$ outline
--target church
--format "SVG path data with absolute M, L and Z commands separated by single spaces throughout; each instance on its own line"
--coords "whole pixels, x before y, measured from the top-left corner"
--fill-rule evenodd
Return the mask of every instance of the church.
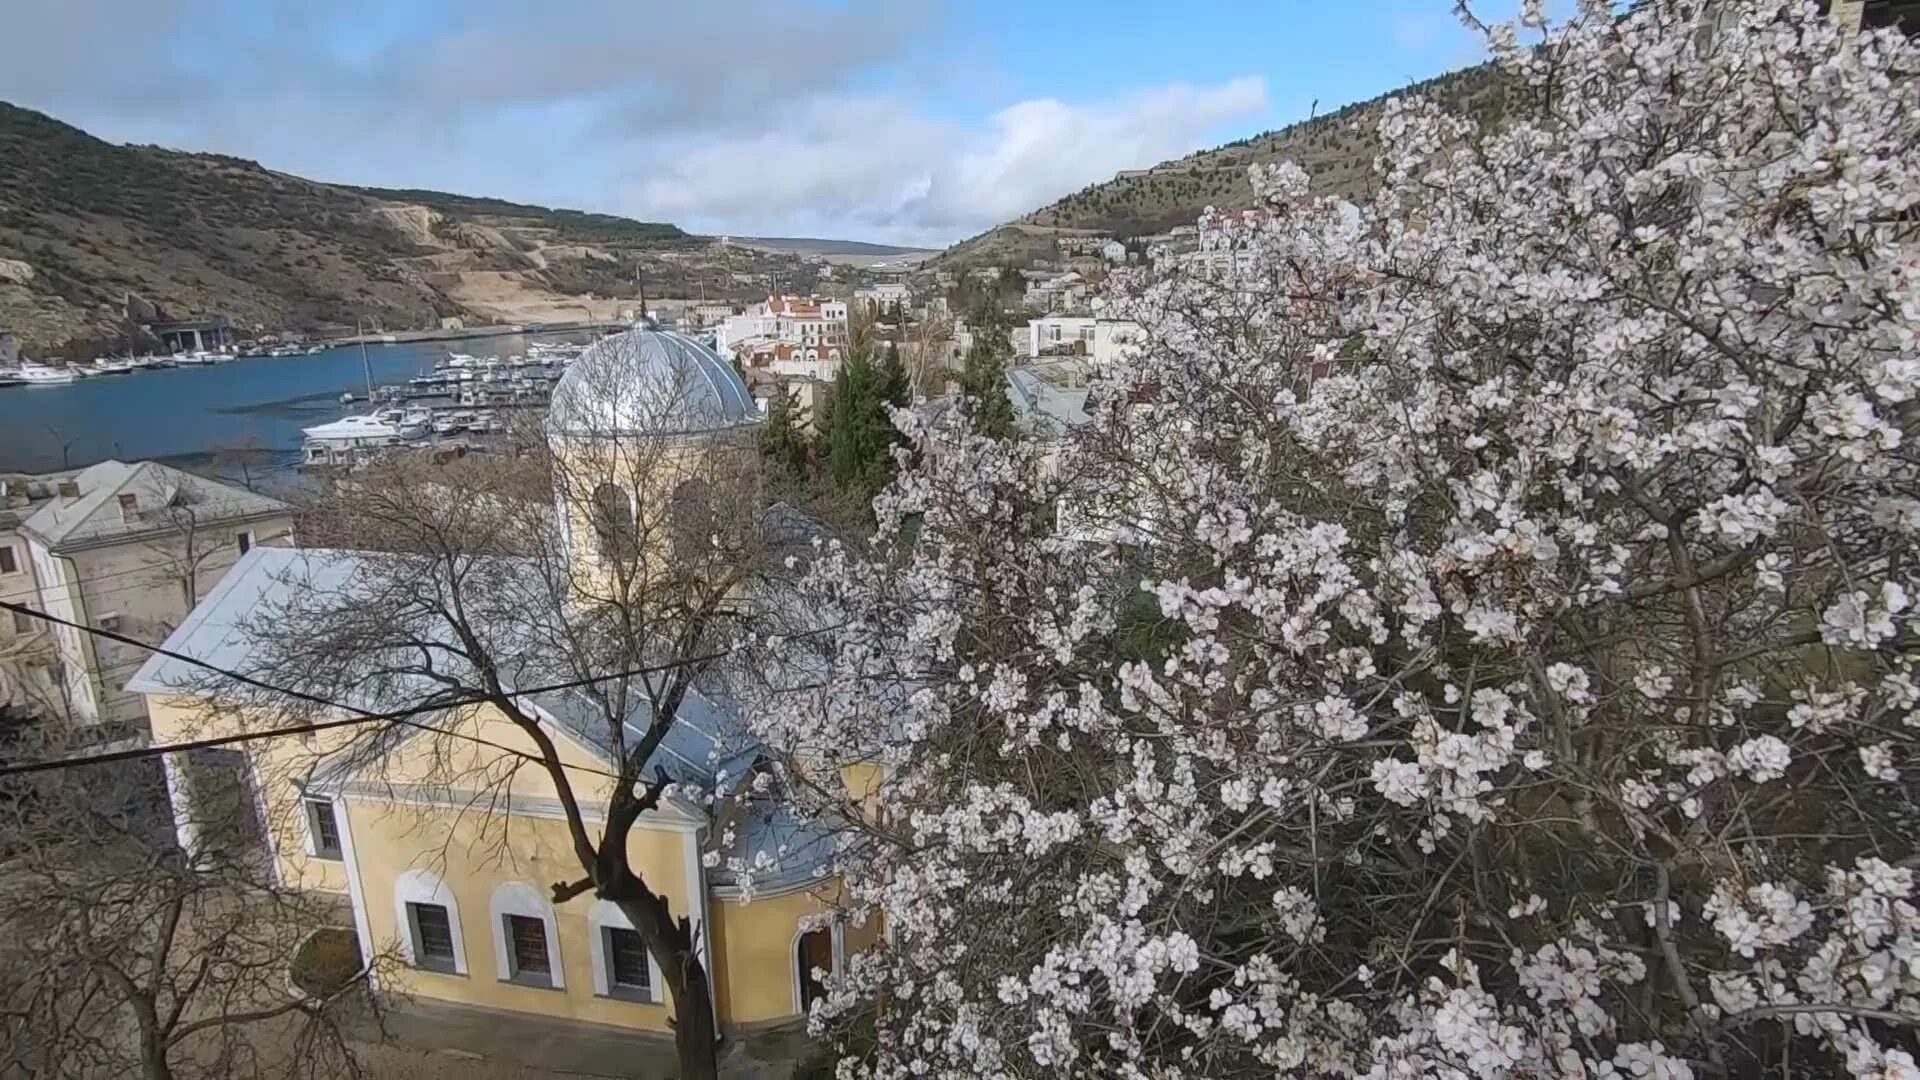
M 538 689 L 514 700 L 540 727 L 540 740 L 488 704 L 458 703 L 416 725 L 386 728 L 374 742 L 352 727 L 166 754 L 166 774 L 181 845 L 195 852 L 237 817 L 250 821 L 282 886 L 339 895 L 365 962 L 377 965 L 377 991 L 396 990 L 420 999 L 669 1034 L 674 1005 L 661 971 L 620 908 L 587 892 L 556 904 L 555 885 L 582 876 L 565 809 L 569 794 L 591 826 L 604 821 L 618 744 L 580 689 Z M 801 822 L 776 799 L 744 800 L 752 811 L 725 810 L 725 796 L 762 753 L 733 698 L 695 686 L 650 760 L 674 785 L 628 834 L 628 865 L 678 916 L 690 917 L 723 1033 L 795 1021 L 821 991 L 819 977 L 873 939 L 874 929 L 832 919 L 835 883 L 825 872 L 833 835 Z M 544 434 L 556 460 L 602 464 L 645 460 L 683 491 L 713 448 L 751 446 L 760 415 L 735 369 L 694 339 L 643 325 L 597 343 L 572 364 L 554 392 Z M 258 618 L 304 598 L 350 593 L 376 555 L 354 550 L 260 547 L 243 557 L 129 684 L 146 699 L 155 744 L 164 746 L 278 725 L 223 697 L 207 670 L 247 671 L 260 634 Z M 671 503 L 675 492 L 635 491 L 625 482 L 555 491 L 553 524 L 581 582 L 601 578 L 626 545 L 641 562 L 676 557 L 635 525 L 636 501 Z M 567 791 L 544 769 L 513 766 L 542 753 L 541 741 L 558 756 Z M 367 711 L 395 706 L 392 687 L 347 705 Z M 625 735 L 645 729 L 650 702 L 633 700 Z M 238 777 L 225 791 L 205 777 Z

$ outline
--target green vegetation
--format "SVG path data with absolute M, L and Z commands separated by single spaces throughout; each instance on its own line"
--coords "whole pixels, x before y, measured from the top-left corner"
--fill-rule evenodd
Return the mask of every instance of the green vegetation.
M 812 457 L 810 441 L 801 427 L 800 407 L 795 391 L 782 387 L 777 390 L 769 402 L 767 416 L 760 433 L 760 450 L 763 461 L 778 479 L 797 480 L 805 478 L 811 469 Z
M 965 356 L 959 382 L 969 415 L 979 432 L 993 438 L 1006 438 L 1013 432 L 1014 412 L 1006 387 L 1006 358 L 1010 351 L 1005 333 L 1000 331 L 996 322 L 976 331 L 975 340 Z

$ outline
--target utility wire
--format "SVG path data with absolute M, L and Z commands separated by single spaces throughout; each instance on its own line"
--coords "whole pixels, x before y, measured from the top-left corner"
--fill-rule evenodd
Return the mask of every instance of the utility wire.
M 277 686 L 172 650 L 142 642 L 119 633 L 74 622 L 9 601 L 0 601 L 0 609 L 17 612 L 138 648 L 220 674 L 253 687 L 325 707 L 359 714 L 351 717 L 238 734 L 68 758 L 0 766 L 0 777 L 148 757 L 183 751 L 215 747 L 378 722 L 389 722 L 463 739 L 542 765 L 548 764 L 543 757 L 475 736 L 413 721 L 411 717 L 491 700 L 488 696 L 468 694 L 387 712 L 373 712 L 294 689 Z M 718 652 L 609 674 L 513 691 L 507 696 L 516 698 L 652 674 L 711 661 L 727 654 Z M 580 771 L 619 780 L 620 774 L 581 767 Z

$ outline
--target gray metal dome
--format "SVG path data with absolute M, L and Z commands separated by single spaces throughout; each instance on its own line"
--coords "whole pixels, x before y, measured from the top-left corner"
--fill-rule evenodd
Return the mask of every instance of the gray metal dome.
M 581 437 L 628 435 L 670 436 L 710 433 L 759 422 L 759 410 L 737 372 L 708 346 L 677 332 L 640 328 L 599 340 L 572 362 L 552 393 L 547 425 L 549 433 Z

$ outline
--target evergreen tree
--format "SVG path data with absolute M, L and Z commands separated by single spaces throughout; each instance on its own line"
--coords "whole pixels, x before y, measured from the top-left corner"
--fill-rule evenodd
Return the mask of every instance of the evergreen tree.
M 959 378 L 960 388 L 976 430 L 992 438 L 1006 438 L 1012 433 L 1014 420 L 1013 407 L 1006 388 L 1006 358 L 1010 349 L 1003 317 L 997 312 L 989 312 L 974 330 L 974 339 L 967 352 Z
M 892 406 L 903 407 L 912 402 L 912 388 L 911 381 L 900 356 L 897 341 L 888 341 L 883 360 L 879 370 L 879 383 L 883 399 Z
M 832 401 L 822 425 L 822 454 L 827 475 L 839 489 L 869 500 L 884 487 L 892 473 L 891 447 L 896 432 L 887 413 L 882 371 L 874 364 L 870 352 L 857 350 L 841 366 L 835 380 Z
M 781 478 L 802 479 L 809 472 L 810 440 L 800 426 L 799 405 L 795 392 L 788 387 L 778 387 L 768 406 L 767 416 L 760 435 L 760 450 L 763 461 Z

